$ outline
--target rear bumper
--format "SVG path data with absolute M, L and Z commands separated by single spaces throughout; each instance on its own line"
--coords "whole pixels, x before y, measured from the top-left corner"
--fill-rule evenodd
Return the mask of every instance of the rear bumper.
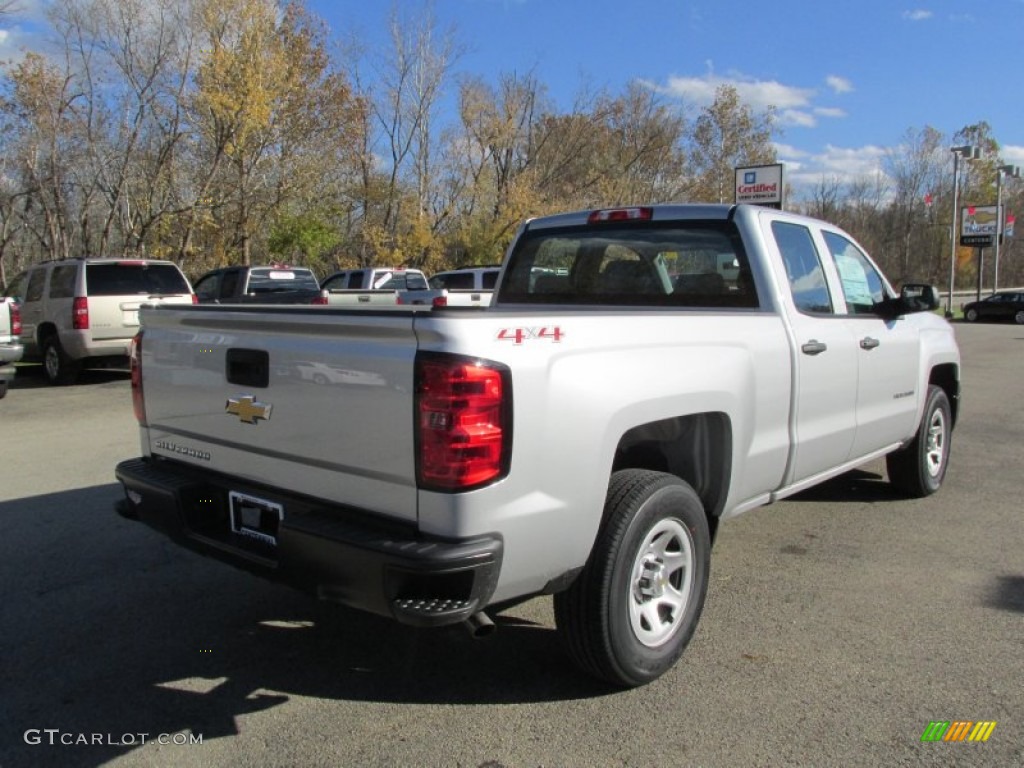
M 92 358 L 114 357 L 127 359 L 129 354 L 134 331 L 127 329 L 125 333 L 133 334 L 120 337 L 101 339 L 94 338 L 91 331 L 62 331 L 59 338 L 62 347 L 67 355 L 75 360 L 80 360 Z
M 118 463 L 115 474 L 127 493 L 117 509 L 123 516 L 142 521 L 188 549 L 307 591 L 320 597 L 418 626 L 437 626 L 462 622 L 486 606 L 497 583 L 504 546 L 498 535 L 455 540 L 421 536 L 413 526 L 393 524 L 359 510 L 327 505 L 315 500 L 279 492 L 165 460 L 139 458 Z M 281 505 L 284 510 L 274 545 L 232 532 L 228 496 L 231 490 Z
M 0 378 L 8 377 L 12 378 L 14 375 L 14 368 L 13 363 L 21 360 L 23 356 L 23 346 L 19 343 L 10 343 L 0 342 Z

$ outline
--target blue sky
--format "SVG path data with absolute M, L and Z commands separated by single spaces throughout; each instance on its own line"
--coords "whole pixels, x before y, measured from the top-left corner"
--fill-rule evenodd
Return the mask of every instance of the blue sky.
M 566 109 L 583 88 L 620 91 L 632 80 L 640 81 L 691 115 L 712 97 L 717 84 L 732 84 L 757 111 L 773 104 L 779 117 L 778 153 L 791 182 L 813 183 L 824 177 L 845 179 L 875 172 L 888 149 L 899 145 L 908 129 L 936 128 L 948 138 L 965 125 L 987 120 L 1002 146 L 1002 161 L 1024 165 L 1024 0 L 856 0 L 777 0 L 765 3 L 739 0 L 433 0 L 438 29 L 452 29 L 464 51 L 454 65 L 455 74 L 471 74 L 493 82 L 500 72 L 534 73 L 557 105 Z M 325 20 L 338 41 L 354 33 L 370 47 L 386 47 L 390 0 L 308 0 L 308 7 Z M 0 57 L 33 43 L 30 26 L 11 18 L 0 20 Z M 424 6 L 419 0 L 396 4 L 403 14 L 412 14 Z M 41 5 L 40 0 L 19 0 L 26 12 Z
M 873 173 L 887 149 L 899 145 L 907 130 L 933 126 L 949 138 L 962 127 L 985 120 L 1003 147 L 1002 160 L 1024 165 L 1024 0 L 984 0 L 969 3 L 946 0 L 777 0 L 763 3 L 744 0 L 434 0 L 434 12 L 441 30 L 452 26 L 466 49 L 455 69 L 492 80 L 498 72 L 535 72 L 557 103 L 566 108 L 584 85 L 620 92 L 628 82 L 639 79 L 691 113 L 711 99 L 718 84 L 732 84 L 755 110 L 774 105 L 782 128 L 777 150 L 791 181 Z M 386 44 L 385 31 L 391 4 L 383 0 L 313 0 L 310 6 L 338 34 L 354 28 L 367 43 Z M 418 2 L 397 5 L 404 12 L 420 7 Z

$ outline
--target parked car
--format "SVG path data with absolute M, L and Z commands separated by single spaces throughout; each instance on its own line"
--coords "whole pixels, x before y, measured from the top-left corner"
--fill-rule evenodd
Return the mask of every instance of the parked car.
M 23 356 L 23 349 L 19 339 L 21 331 L 20 307 L 12 298 L 0 297 L 0 398 L 5 397 L 10 382 L 14 379 L 16 371 L 14 364 Z
M 964 320 L 975 322 L 980 320 L 1013 321 L 1019 324 L 1024 324 L 1024 292 L 1008 291 L 993 294 L 979 301 L 971 302 L 962 306 Z
M 146 303 L 194 304 L 195 296 L 186 277 L 174 262 L 146 259 L 75 258 L 40 263 L 30 267 L 15 278 L 6 293 L 20 304 L 24 360 L 42 360 L 50 384 L 73 384 L 85 364 L 127 365 L 130 344 L 139 327 L 139 307 Z
M 328 277 L 321 284 L 321 288 L 328 290 L 356 290 L 360 291 L 375 290 L 422 290 L 428 287 L 426 277 L 422 271 L 415 269 L 384 267 L 339 270 Z
M 494 290 L 501 271 L 500 265 L 486 265 L 488 266 L 462 267 L 437 273 L 430 278 L 429 282 L 432 289 L 481 290 Z
M 195 283 L 196 296 L 199 304 L 215 303 L 224 304 L 252 303 L 267 304 L 325 304 L 317 278 L 311 269 L 278 264 L 264 266 L 232 266 L 215 269 L 204 274 Z

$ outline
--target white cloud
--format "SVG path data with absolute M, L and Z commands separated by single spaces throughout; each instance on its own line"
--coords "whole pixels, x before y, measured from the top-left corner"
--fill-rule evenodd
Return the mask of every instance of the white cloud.
M 774 147 L 779 158 L 794 159 L 810 157 L 810 153 L 805 150 L 799 148 L 792 145 L 783 144 L 778 142 L 774 142 Z
M 831 90 L 836 94 L 840 94 L 852 92 L 854 88 L 851 82 L 847 79 L 840 76 L 830 75 L 826 79 L 826 83 Z
M 802 110 L 788 109 L 778 112 L 778 120 L 781 125 L 812 128 L 818 124 L 814 114 Z
M 16 0 L 5 15 L 0 16 L 0 20 L 6 28 L 0 30 L 0 62 L 21 59 L 26 50 L 40 50 L 46 47 L 41 35 L 46 25 L 44 10 L 46 4 L 41 0 Z
M 904 19 L 915 22 L 929 19 L 933 16 L 932 12 L 924 9 L 915 9 L 913 10 L 904 11 L 902 15 Z
M 1000 149 L 999 154 L 1004 163 L 1018 165 L 1024 168 L 1024 146 L 1003 145 Z
M 784 127 L 813 128 L 817 126 L 819 118 L 836 119 L 846 117 L 847 113 L 841 109 L 833 107 L 820 107 L 812 104 L 819 93 L 814 89 L 790 85 L 773 80 L 762 80 L 739 73 L 731 73 L 727 76 L 716 74 L 713 70 L 713 63 L 708 61 L 708 74 L 696 77 L 672 76 L 664 85 L 643 81 L 645 86 L 691 105 L 706 106 L 713 103 L 717 89 L 726 85 L 735 89 L 742 103 L 759 112 L 774 107 L 779 125 Z M 853 86 L 847 79 L 831 74 L 825 81 L 835 93 L 845 93 L 853 90 Z
M 789 156 L 776 145 L 780 160 L 786 164 L 786 181 L 794 187 L 797 198 L 802 197 L 804 192 L 814 189 L 824 181 L 845 184 L 866 179 L 876 182 L 884 182 L 885 175 L 882 169 L 882 162 L 887 152 L 886 148 L 870 145 L 857 148 L 845 148 L 828 145 L 821 153 L 808 153 L 798 152 L 795 156 L 795 162 L 790 162 Z
M 814 114 L 826 118 L 842 118 L 847 116 L 846 111 L 840 108 L 828 107 L 816 107 L 814 110 Z
M 814 95 L 814 90 L 785 85 L 774 81 L 763 81 L 737 74 L 725 78 L 710 72 L 702 77 L 670 77 L 665 86 L 653 86 L 660 92 L 704 106 L 713 103 L 716 90 L 723 85 L 735 88 L 742 102 L 757 110 L 761 110 L 771 107 L 782 110 L 806 107 Z

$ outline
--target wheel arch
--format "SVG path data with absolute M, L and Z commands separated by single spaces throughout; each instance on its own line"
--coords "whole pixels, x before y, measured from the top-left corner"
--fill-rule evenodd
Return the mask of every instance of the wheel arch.
M 37 347 L 41 350 L 44 343 L 47 338 L 60 336 L 56 324 L 51 321 L 47 321 L 39 324 L 35 330 L 35 334 Z
M 938 386 L 943 389 L 949 401 L 953 426 L 957 424 L 960 400 L 960 386 L 958 366 L 952 363 L 936 365 L 930 372 L 928 384 Z
M 728 415 L 721 412 L 707 412 L 668 418 L 632 427 L 618 441 L 611 472 L 627 469 L 646 469 L 675 475 L 691 486 L 700 499 L 708 519 L 709 530 L 714 540 L 719 519 L 728 495 L 732 464 L 732 428 Z

